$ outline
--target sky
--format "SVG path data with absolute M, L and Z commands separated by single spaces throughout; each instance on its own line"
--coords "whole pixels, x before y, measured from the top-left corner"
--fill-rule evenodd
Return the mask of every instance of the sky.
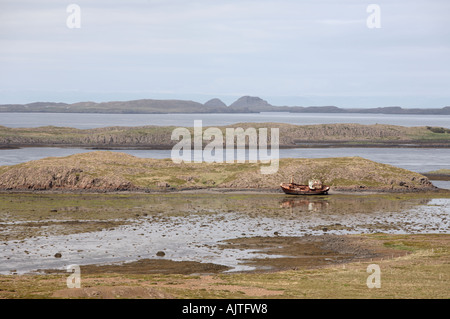
M 308 0 L 199 0 L 195 1 L 173 0 L 94 0 L 52 0 L 42 1 L 0 0 L 0 104 L 29 103 L 37 101 L 73 103 L 83 101 L 99 102 L 142 99 L 185 99 L 203 103 L 212 98 L 219 98 L 229 105 L 242 95 L 259 96 L 273 105 L 303 106 L 334 105 L 340 107 L 442 107 L 450 105 L 450 0 Z M 79 19 L 67 8 L 74 3 L 79 7 Z M 379 15 L 367 9 L 372 3 L 379 7 Z M 379 27 L 369 28 L 368 21 L 377 22 Z

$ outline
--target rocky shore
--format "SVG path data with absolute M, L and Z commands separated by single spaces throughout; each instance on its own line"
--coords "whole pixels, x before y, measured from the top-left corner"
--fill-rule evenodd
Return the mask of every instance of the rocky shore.
M 336 147 L 428 147 L 445 148 L 450 147 L 450 134 L 447 129 L 431 127 L 408 127 L 377 124 L 373 125 L 347 124 L 296 125 L 276 123 L 238 123 L 233 125 L 218 127 L 225 137 L 227 128 L 241 128 L 245 130 L 249 128 L 275 128 L 279 129 L 279 148 Z M 169 126 L 113 127 L 90 129 L 79 129 L 63 127 L 11 128 L 0 126 L 0 149 L 24 147 L 67 147 L 109 149 L 172 149 L 179 140 L 172 140 L 171 136 L 175 127 Z M 193 137 L 193 128 L 187 128 Z M 204 140 L 204 145 L 209 144 Z

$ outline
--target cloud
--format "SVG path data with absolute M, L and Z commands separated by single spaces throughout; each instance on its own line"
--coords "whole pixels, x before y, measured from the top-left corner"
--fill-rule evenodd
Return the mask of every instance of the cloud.
M 356 25 L 354 24 L 360 25 L 364 25 L 366 22 L 366 20 L 362 19 L 348 20 L 330 19 L 326 19 L 324 20 L 317 20 L 317 23 L 322 24 L 337 26 L 346 25 Z
M 443 91 L 450 78 L 449 45 L 450 28 L 446 13 L 450 7 L 447 1 L 404 0 L 396 2 L 381 0 L 382 28 L 377 30 L 368 29 L 365 23 L 367 3 L 356 0 L 325 0 L 310 2 L 291 0 L 200 0 L 196 1 L 168 0 L 97 1 L 74 0 L 81 8 L 81 29 L 69 29 L 66 25 L 68 3 L 57 1 L 3 1 L 0 13 L 0 85 L 3 89 L 25 90 L 34 88 L 48 91 L 74 89 L 85 91 L 105 90 L 169 92 L 212 92 L 226 95 L 235 92 L 248 92 L 259 96 L 261 91 L 272 95 L 293 96 L 297 94 L 334 95 L 385 94 L 390 93 L 415 94 L 419 91 L 428 94 Z

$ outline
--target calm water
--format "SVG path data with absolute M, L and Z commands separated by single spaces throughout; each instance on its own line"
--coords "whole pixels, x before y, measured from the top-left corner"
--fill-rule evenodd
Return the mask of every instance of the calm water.
M 319 158 L 353 156 L 358 156 L 378 162 L 392 165 L 421 173 L 439 169 L 450 169 L 450 149 L 399 148 L 310 148 L 306 149 L 279 149 L 280 158 Z M 93 151 L 93 150 L 78 148 L 61 148 L 38 147 L 34 148 L 28 148 L 5 150 L 0 150 L 0 165 L 12 165 L 42 158 L 49 157 L 60 157 L 80 153 Z M 171 150 L 117 150 L 117 152 L 123 152 L 137 157 L 146 158 L 171 158 Z M 204 157 L 203 161 L 211 161 L 209 157 Z
M 71 114 L 53 113 L 0 113 L 0 125 L 8 127 L 35 127 L 52 125 L 84 129 L 114 126 L 140 126 L 149 125 L 172 126 L 192 127 L 195 120 L 203 120 L 203 126 L 219 126 L 245 122 L 276 122 L 303 125 L 340 123 L 379 124 L 388 124 L 406 126 L 437 126 L 450 128 L 450 116 L 446 115 L 397 115 L 375 114 L 327 114 L 313 113 L 309 114 L 280 112 L 274 113 L 265 113 L 237 114 L 83 114 L 75 113 Z

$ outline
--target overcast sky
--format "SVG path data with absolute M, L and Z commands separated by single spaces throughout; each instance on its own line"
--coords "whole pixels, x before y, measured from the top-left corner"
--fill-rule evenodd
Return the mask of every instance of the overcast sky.
M 442 107 L 450 104 L 450 1 L 446 0 L 312 0 L 308 1 L 294 0 L 122 0 L 68 1 L 56 0 L 40 1 L 0 0 L 0 104 L 41 101 L 64 102 L 128 100 L 145 98 L 168 99 L 191 99 L 202 103 L 217 96 L 229 105 L 242 95 L 259 96 L 274 105 L 335 105 L 341 107 L 370 107 L 399 105 L 405 107 Z M 69 28 L 66 23 L 70 13 L 65 10 L 72 2 L 80 7 L 80 28 Z M 371 14 L 366 11 L 370 4 L 379 4 L 381 28 L 368 28 L 367 19 Z

